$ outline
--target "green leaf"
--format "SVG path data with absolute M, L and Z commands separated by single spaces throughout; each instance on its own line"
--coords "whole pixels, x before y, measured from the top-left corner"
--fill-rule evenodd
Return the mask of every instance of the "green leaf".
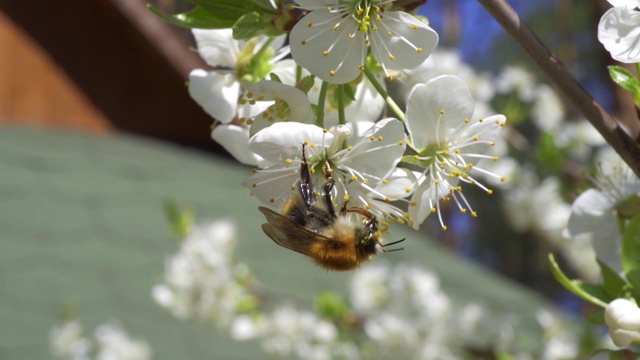
M 259 13 L 255 12 L 251 12 L 241 16 L 236 22 L 233 26 L 233 38 L 237 40 L 246 40 L 250 39 L 259 35 L 263 35 L 268 24 L 264 24 Z
M 562 272 L 554 258 L 553 254 L 549 254 L 549 261 L 552 272 L 557 281 L 568 290 L 583 299 L 595 305 L 606 308 L 607 302 L 601 298 L 607 299 L 606 292 L 602 286 L 592 284 L 588 284 L 578 280 L 571 280 Z
M 637 92 L 640 87 L 640 84 L 637 78 L 629 71 L 623 67 L 613 65 L 615 66 L 609 66 L 608 69 L 611 78 L 615 83 L 619 85 L 624 89 L 630 92 Z
M 148 9 L 163 20 L 174 25 L 186 28 L 215 29 L 228 28 L 232 26 L 234 22 L 220 18 L 205 9 L 204 7 L 198 6 L 188 12 L 170 15 L 163 13 L 152 5 L 148 4 Z
M 624 230 L 622 248 L 622 265 L 624 273 L 628 274 L 633 271 L 640 269 L 640 214 L 636 214 L 629 222 Z
M 334 319 L 338 319 L 344 316 L 349 310 L 349 308 L 345 300 L 337 294 L 333 292 L 329 291 L 323 291 L 317 295 L 315 301 L 315 305 L 316 311 L 321 317 L 325 318 Z
M 193 211 L 188 210 L 180 209 L 174 200 L 169 199 L 165 201 L 165 213 L 171 224 L 172 231 L 173 235 L 180 239 L 185 238 L 187 235 L 191 227 L 195 222 L 195 215 Z
M 612 270 L 609 266 L 597 259 L 597 262 L 601 270 L 603 278 L 603 285 L 608 295 L 612 298 L 616 298 L 620 295 L 624 288 L 627 284 L 616 272 Z
M 624 89 L 628 91 L 632 94 L 636 106 L 640 105 L 640 82 L 631 72 L 620 66 L 609 66 L 608 68 L 610 76 L 613 81 Z

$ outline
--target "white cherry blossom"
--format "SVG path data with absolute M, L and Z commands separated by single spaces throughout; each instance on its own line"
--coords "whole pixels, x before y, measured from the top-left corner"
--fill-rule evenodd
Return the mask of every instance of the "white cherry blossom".
M 406 123 L 410 138 L 410 145 L 418 152 L 415 156 L 404 160 L 424 168 L 422 172 L 416 172 L 417 184 L 410 202 L 409 213 L 413 228 L 417 229 L 430 213 L 437 212 L 442 228 L 446 230 L 440 211 L 440 200 L 448 201 L 453 200 L 463 213 L 469 209 L 472 216 L 477 216 L 464 196 L 459 181 L 478 186 L 491 195 L 492 191 L 472 176 L 473 171 L 505 181 L 504 177 L 491 173 L 476 166 L 479 160 L 485 158 L 498 159 L 485 153 L 494 145 L 500 131 L 507 119 L 501 114 L 473 121 L 469 119 L 473 113 L 473 99 L 465 83 L 456 76 L 438 76 L 425 84 L 416 85 L 409 94 L 406 115 Z
M 322 181 L 324 165 L 332 169 L 332 176 L 335 181 L 333 199 L 340 205 L 348 200 L 349 207 L 360 207 L 369 209 L 377 215 L 389 215 L 402 216 L 403 212 L 390 206 L 389 202 L 406 189 L 404 176 L 393 172 L 405 149 L 406 137 L 403 126 L 398 120 L 389 118 L 381 120 L 360 136 L 352 136 L 352 130 L 345 125 L 340 125 L 328 130 L 313 125 L 294 122 L 286 123 L 276 123 L 258 132 L 250 141 L 250 149 L 274 165 L 257 171 L 242 183 L 250 188 L 255 196 L 264 203 L 280 205 L 288 197 L 297 194 L 297 184 L 300 178 L 300 166 L 302 159 L 302 148 L 305 144 L 305 156 L 311 172 L 315 174 L 312 180 Z M 383 203 L 371 200 L 375 198 Z M 404 186 L 401 190 L 397 188 Z
M 302 9 L 310 11 L 293 28 L 290 34 L 291 55 L 298 64 L 325 81 L 341 84 L 346 83 L 356 78 L 364 68 L 366 57 L 370 47 L 373 56 L 382 66 L 389 77 L 388 69 L 411 69 L 422 63 L 435 48 L 438 40 L 438 34 L 424 23 L 408 13 L 390 10 L 392 0 L 298 0 L 297 3 Z
M 640 12 L 638 8 L 640 5 L 640 0 L 608 0 L 614 6 L 602 16 L 598 26 L 598 39 L 610 53 L 615 60 L 625 63 L 635 63 L 640 62 Z
M 615 345 L 622 347 L 633 345 L 640 341 L 640 309 L 633 301 L 622 298 L 618 298 L 609 303 L 605 310 L 605 322 L 609 328 L 609 333 Z

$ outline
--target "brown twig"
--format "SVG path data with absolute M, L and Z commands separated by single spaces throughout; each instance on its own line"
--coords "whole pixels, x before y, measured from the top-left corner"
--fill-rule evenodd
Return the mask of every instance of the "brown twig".
M 640 177 L 640 142 L 628 134 L 582 87 L 557 58 L 519 17 L 517 13 L 503 0 L 477 0 L 522 47 L 537 64 L 561 90 L 561 91 L 600 133 L 637 175 Z

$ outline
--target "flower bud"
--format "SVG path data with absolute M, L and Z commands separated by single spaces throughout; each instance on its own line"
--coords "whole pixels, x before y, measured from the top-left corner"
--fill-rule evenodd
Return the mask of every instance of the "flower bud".
M 609 333 L 616 346 L 625 347 L 634 344 L 640 340 L 640 308 L 633 302 L 629 300 L 620 298 L 615 300 L 610 303 L 605 310 L 605 322 L 609 328 Z

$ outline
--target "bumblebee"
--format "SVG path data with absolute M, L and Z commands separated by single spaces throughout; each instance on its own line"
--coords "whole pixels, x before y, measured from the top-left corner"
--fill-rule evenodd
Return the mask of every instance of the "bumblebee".
M 298 192 L 285 202 L 280 214 L 265 207 L 258 208 L 265 215 L 267 222 L 261 226 L 264 233 L 278 245 L 310 257 L 319 266 L 329 270 L 343 271 L 352 270 L 379 253 L 397 251 L 404 248 L 388 249 L 386 247 L 405 241 L 403 239 L 387 244 L 383 244 L 375 215 L 363 208 L 346 208 L 346 203 L 337 214 L 331 199 L 331 193 L 334 186 L 334 180 L 327 164 L 323 165 L 325 181 L 320 190 L 320 201 L 316 201 L 316 192 L 311 181 L 311 176 L 305 155 L 305 146 L 302 145 L 301 177 L 298 187 Z

